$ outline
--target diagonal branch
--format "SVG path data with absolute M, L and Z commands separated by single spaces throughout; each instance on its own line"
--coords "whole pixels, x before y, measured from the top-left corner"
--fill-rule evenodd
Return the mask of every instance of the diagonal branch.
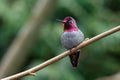
M 16 74 L 6 78 L 0 79 L 3 80 L 13 80 L 21 78 L 28 75 L 35 75 L 35 71 L 36 72 L 46 67 L 51 64 L 56 62 L 65 57 L 71 54 L 79 49 L 89 45 L 90 44 L 99 40 L 107 36 L 116 32 L 120 30 L 120 26 L 118 26 L 114 28 L 109 30 L 94 37 L 90 39 L 86 40 L 82 43 L 78 45 L 78 46 L 74 48 L 70 51 L 66 51 L 55 57 L 44 62 L 39 65 L 32 68 L 23 72 Z

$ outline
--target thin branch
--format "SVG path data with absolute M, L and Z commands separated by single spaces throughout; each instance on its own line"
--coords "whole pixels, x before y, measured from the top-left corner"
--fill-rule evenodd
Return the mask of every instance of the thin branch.
M 78 46 L 74 48 L 70 51 L 69 50 L 64 52 L 57 56 L 53 58 L 48 60 L 37 66 L 25 71 L 11 76 L 6 78 L 0 79 L 3 80 L 13 80 L 21 78 L 25 76 L 33 74 L 36 75 L 35 73 L 40 70 L 46 67 L 51 64 L 56 62 L 65 57 L 71 54 L 79 49 L 89 45 L 90 44 L 99 40 L 107 36 L 116 32 L 120 30 L 120 26 L 118 26 L 114 28 L 109 30 L 94 37 L 90 39 L 86 40 L 82 43 L 78 45 Z

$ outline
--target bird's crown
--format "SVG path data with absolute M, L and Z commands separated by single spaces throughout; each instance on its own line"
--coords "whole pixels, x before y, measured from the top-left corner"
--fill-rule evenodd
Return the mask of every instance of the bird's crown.
M 71 23 L 76 24 L 76 21 L 74 20 L 75 19 L 70 16 L 69 16 L 65 18 L 64 18 L 63 22 L 66 23 Z

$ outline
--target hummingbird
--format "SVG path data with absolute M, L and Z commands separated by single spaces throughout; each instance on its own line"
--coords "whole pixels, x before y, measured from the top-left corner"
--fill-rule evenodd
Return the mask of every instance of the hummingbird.
M 77 24 L 75 20 L 75 19 L 70 16 L 66 17 L 65 16 L 64 20 L 55 19 L 58 21 L 62 23 L 63 25 L 63 33 L 61 37 L 61 42 L 64 47 L 68 50 L 69 50 L 75 47 L 84 41 L 84 35 L 81 31 L 77 26 Z M 78 65 L 79 58 L 80 52 L 80 50 L 78 50 L 74 53 L 69 55 L 70 61 L 73 67 L 77 67 Z

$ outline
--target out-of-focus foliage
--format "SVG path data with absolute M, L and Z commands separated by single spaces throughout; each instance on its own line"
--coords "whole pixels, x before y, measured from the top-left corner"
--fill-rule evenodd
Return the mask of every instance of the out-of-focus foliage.
M 61 35 L 63 31 L 61 30 L 63 29 L 62 24 L 59 23 L 54 20 L 57 18 L 62 19 L 66 17 L 66 16 L 70 16 L 74 17 L 77 21 L 79 27 L 83 32 L 85 35 L 85 37 L 89 37 L 90 38 L 103 32 L 120 24 L 120 5 L 119 7 L 120 1 L 118 0 L 59 0 L 58 5 L 54 13 L 50 19 L 48 20 L 44 26 L 40 31 L 39 35 L 40 35 L 37 41 L 32 48 L 32 49 L 29 54 L 30 54 L 29 64 L 26 64 L 26 68 L 22 69 L 23 70 L 27 69 L 43 62 L 50 58 L 51 58 L 66 50 L 62 47 L 60 40 Z M 82 55 L 81 53 L 79 67 L 76 69 L 72 68 L 68 58 L 66 58 L 54 64 L 49 66 L 41 71 L 37 72 L 38 75 L 34 77 L 33 76 L 24 78 L 21 80 L 93 80 L 99 77 L 105 76 L 116 73 L 120 70 L 120 62 L 119 64 L 120 58 L 120 32 L 113 34 L 110 36 L 92 44 L 82 50 Z M 0 58 L 3 58 L 2 57 L 20 29 L 27 21 L 30 17 L 30 15 L 31 11 L 37 0 L 0 0 Z

